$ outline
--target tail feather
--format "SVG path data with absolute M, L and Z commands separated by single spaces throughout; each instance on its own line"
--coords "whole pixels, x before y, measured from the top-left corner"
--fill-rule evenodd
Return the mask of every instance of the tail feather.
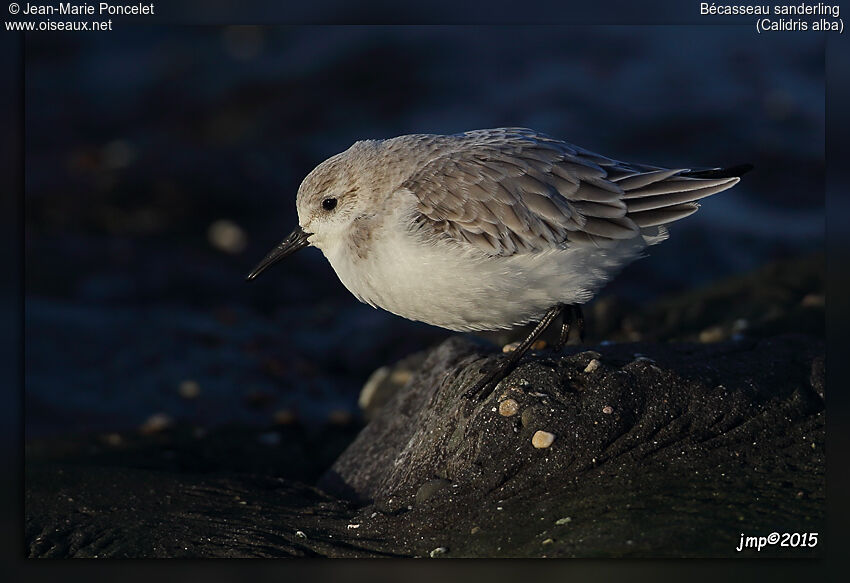
M 680 184 L 677 182 L 671 183 L 660 192 L 654 192 L 650 194 L 630 197 L 625 200 L 627 207 L 627 214 L 650 210 L 658 209 L 695 201 L 730 188 L 736 184 L 740 179 L 736 178 L 727 178 L 729 179 L 714 180 L 688 179 Z
M 737 177 L 739 178 L 754 168 L 752 164 L 747 163 L 725 168 L 717 168 L 701 170 L 693 170 L 685 172 L 680 176 L 691 178 L 726 178 Z
M 740 181 L 740 176 L 752 169 L 752 165 L 746 164 L 727 168 L 721 168 L 694 170 L 686 169 L 657 169 L 620 177 L 616 182 L 623 190 L 622 199 L 627 208 L 626 216 L 642 229 L 664 225 L 681 219 L 694 213 L 699 207 L 696 201 L 731 188 Z
M 684 218 L 696 212 L 699 208 L 699 204 L 694 202 L 689 202 L 660 209 L 656 209 L 637 212 L 629 214 L 629 218 L 641 229 L 667 224 Z

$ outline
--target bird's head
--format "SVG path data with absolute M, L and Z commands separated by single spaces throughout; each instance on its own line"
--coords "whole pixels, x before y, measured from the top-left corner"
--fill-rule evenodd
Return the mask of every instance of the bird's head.
M 374 194 L 382 187 L 379 169 L 374 168 L 375 152 L 380 142 L 362 141 L 356 143 L 347 150 L 324 161 L 308 174 L 300 185 L 296 199 L 296 206 L 298 217 L 298 227 L 262 260 L 246 278 L 252 280 L 273 265 L 301 248 L 312 245 L 324 250 L 342 240 L 355 219 L 374 211 Z

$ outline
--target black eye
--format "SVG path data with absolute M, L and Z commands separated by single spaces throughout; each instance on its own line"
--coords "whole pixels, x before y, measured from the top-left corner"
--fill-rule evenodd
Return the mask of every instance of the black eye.
M 325 198 L 322 202 L 322 208 L 327 211 L 333 210 L 337 205 L 337 198 Z

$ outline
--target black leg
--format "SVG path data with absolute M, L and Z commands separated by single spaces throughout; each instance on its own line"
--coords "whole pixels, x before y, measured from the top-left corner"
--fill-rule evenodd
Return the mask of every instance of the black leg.
M 561 317 L 561 328 L 559 337 L 557 341 L 552 347 L 553 352 L 560 352 L 567 344 L 573 325 L 577 327 L 580 339 L 583 343 L 585 334 L 585 328 L 582 310 L 580 305 L 565 305 Z
M 572 307 L 574 311 L 575 321 L 579 331 L 579 340 L 583 343 L 585 339 L 585 323 L 582 309 L 580 305 L 573 305 Z
M 555 344 L 552 347 L 553 352 L 561 352 L 567 343 L 569 338 L 569 334 L 571 330 L 572 320 L 573 319 L 572 306 L 565 306 L 565 307 L 561 315 L 561 327 L 559 337 Z
M 500 363 L 490 372 L 481 379 L 471 388 L 464 393 L 465 398 L 477 398 L 482 401 L 495 387 L 506 376 L 516 367 L 519 361 L 541 334 L 562 312 L 565 306 L 560 304 L 549 309 L 538 324 L 513 352 L 508 359 Z

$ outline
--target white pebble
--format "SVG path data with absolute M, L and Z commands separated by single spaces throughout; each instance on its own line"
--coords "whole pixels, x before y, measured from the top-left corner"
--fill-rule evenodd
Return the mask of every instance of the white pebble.
M 210 224 L 207 234 L 209 243 L 215 248 L 226 253 L 235 254 L 239 253 L 245 249 L 247 245 L 247 236 L 242 228 L 232 221 L 225 219 L 221 219 Z
M 502 349 L 503 353 L 509 353 L 513 352 L 519 347 L 520 343 L 519 341 L 515 342 L 514 342 L 504 345 Z
M 150 416 L 143 424 L 140 429 L 141 433 L 146 434 L 151 434 L 160 432 L 171 427 L 174 423 L 173 419 L 168 415 L 164 413 L 157 413 Z
M 506 399 L 499 404 L 499 414 L 507 417 L 515 415 L 519 410 L 519 404 L 513 399 Z
M 584 370 L 585 373 L 591 373 L 598 369 L 600 365 L 600 361 L 598 359 L 594 358 L 588 364 Z
M 540 449 L 544 448 L 548 448 L 554 441 L 555 435 L 549 432 L 543 431 L 536 431 L 532 438 L 532 445 L 536 448 Z

